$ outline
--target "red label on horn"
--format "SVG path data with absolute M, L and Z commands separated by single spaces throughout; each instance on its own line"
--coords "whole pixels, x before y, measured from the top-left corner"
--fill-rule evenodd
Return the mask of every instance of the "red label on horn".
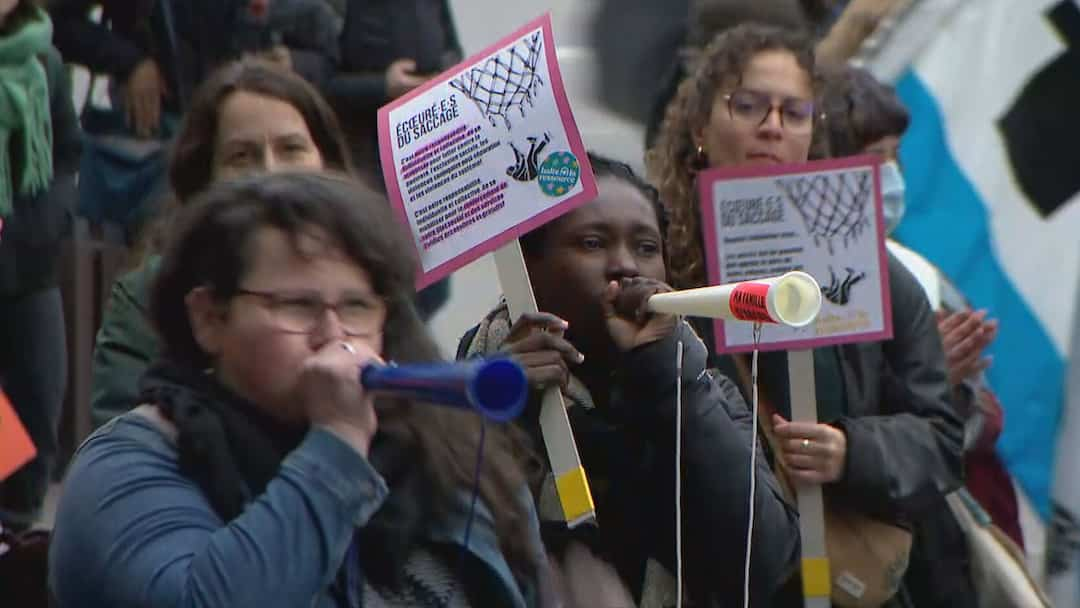
M 748 282 L 740 284 L 733 289 L 729 298 L 729 305 L 734 317 L 743 321 L 756 321 L 773 323 L 777 321 L 770 317 L 766 303 L 768 292 L 771 286 L 767 283 Z

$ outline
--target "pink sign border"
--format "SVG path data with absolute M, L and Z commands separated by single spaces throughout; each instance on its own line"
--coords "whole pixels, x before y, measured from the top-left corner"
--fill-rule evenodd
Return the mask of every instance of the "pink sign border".
M 599 193 L 586 150 L 572 114 L 556 55 L 550 13 L 546 13 L 444 72 L 424 85 L 378 109 L 378 132 L 383 176 L 391 204 L 395 212 L 412 234 L 407 211 L 398 183 L 391 145 L 389 117 L 391 111 L 417 97 L 457 76 L 466 69 L 486 59 L 496 51 L 517 41 L 529 32 L 542 28 L 550 84 L 562 124 L 572 153 L 577 157 L 580 169 L 581 192 L 521 223 L 511 227 L 476 245 L 452 259 L 424 273 L 421 261 L 415 289 L 419 290 L 439 280 L 488 253 L 540 226 L 592 200 Z
M 712 169 L 701 172 L 698 179 L 699 196 L 709 282 L 713 285 L 721 284 L 715 211 L 712 199 L 715 182 L 723 180 L 737 178 L 753 178 L 810 173 L 842 169 L 867 168 L 872 169 L 877 219 L 879 268 L 881 273 L 881 300 L 884 305 L 882 330 L 862 333 L 764 343 L 759 346 L 760 351 L 804 350 L 833 345 L 887 340 L 893 337 L 892 310 L 884 227 L 880 191 L 880 157 L 860 156 L 807 162 L 800 164 L 760 165 Z M 714 325 L 715 349 L 717 353 L 737 353 L 754 351 L 753 345 L 727 346 L 723 320 L 716 320 Z

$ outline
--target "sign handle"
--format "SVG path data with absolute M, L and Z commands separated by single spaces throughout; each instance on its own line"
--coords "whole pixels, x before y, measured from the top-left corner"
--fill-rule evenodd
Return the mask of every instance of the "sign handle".
M 562 391 L 557 387 L 551 387 L 544 391 L 539 419 L 540 426 L 552 472 L 555 478 L 557 492 L 568 527 L 573 528 L 583 523 L 595 521 L 595 509 L 590 489 L 576 445 L 568 417 Z M 511 320 L 527 312 L 539 312 L 519 241 L 515 239 L 495 251 L 493 255 L 500 283 L 508 304 Z
M 804 602 L 805 608 L 827 608 L 831 606 L 831 582 L 830 567 L 826 549 L 823 499 L 821 485 L 797 487 L 797 505 L 800 515 L 800 528 L 802 557 L 801 562 Z M 791 413 L 793 422 L 818 422 L 813 355 L 813 350 L 788 351 L 789 382 L 791 399 Z

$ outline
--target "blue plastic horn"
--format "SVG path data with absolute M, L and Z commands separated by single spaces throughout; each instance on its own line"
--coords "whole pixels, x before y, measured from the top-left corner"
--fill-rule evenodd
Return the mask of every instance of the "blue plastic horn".
M 367 365 L 361 370 L 360 381 L 366 390 L 396 394 L 436 404 L 472 409 L 491 420 L 502 422 L 511 420 L 518 416 L 524 408 L 528 392 L 527 378 L 519 364 L 509 358 L 494 358 L 452 363 L 389 365 Z

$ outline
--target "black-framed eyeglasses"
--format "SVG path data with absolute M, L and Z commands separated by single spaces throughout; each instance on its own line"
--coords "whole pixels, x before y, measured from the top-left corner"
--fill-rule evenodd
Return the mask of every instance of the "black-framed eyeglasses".
M 305 334 L 313 332 L 323 320 L 327 310 L 333 310 L 344 333 L 350 336 L 364 336 L 381 331 L 386 314 L 386 305 L 378 296 L 349 296 L 337 303 L 326 302 L 317 293 L 309 292 L 262 291 L 246 289 L 237 289 L 234 295 L 256 297 L 262 300 L 276 329 L 285 333 Z
M 793 135 L 806 135 L 812 132 L 815 116 L 815 106 L 814 101 L 792 97 L 784 97 L 779 104 L 774 104 L 772 96 L 766 93 L 749 89 L 738 89 L 723 96 L 727 103 L 730 117 L 734 120 L 739 120 L 757 127 L 764 123 L 774 109 L 778 111 L 782 128 Z

